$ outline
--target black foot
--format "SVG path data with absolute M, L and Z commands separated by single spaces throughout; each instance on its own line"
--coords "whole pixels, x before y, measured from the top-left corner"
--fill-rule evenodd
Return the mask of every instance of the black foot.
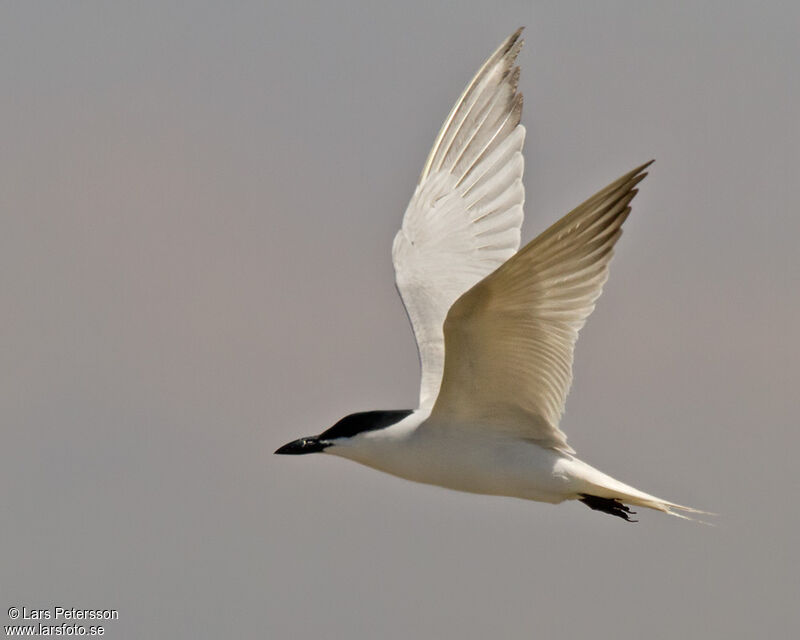
M 604 512 L 622 518 L 627 521 L 632 522 L 639 522 L 632 519 L 628 516 L 637 514 L 617 499 L 600 497 L 586 494 L 582 494 L 580 501 L 592 509 Z

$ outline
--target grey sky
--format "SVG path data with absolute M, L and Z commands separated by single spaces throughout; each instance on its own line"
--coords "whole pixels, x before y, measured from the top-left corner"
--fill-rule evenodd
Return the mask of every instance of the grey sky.
M 798 480 L 800 345 L 800 238 L 799 5 L 788 2 L 493 2 L 479 3 L 3 3 L 0 13 L 0 299 L 0 511 L 4 521 L 0 560 L 0 620 L 9 606 L 113 607 L 121 612 L 106 637 L 233 638 L 787 638 L 798 633 Z M 389 247 L 426 154 L 453 101 L 485 57 L 518 25 L 527 25 L 521 62 L 526 124 L 526 240 L 620 174 L 655 156 L 617 250 L 608 285 L 577 346 L 574 384 L 562 425 L 582 459 L 650 493 L 721 514 L 714 529 L 647 512 L 634 527 L 575 503 L 557 506 L 455 493 L 402 481 L 332 457 L 278 458 L 270 452 L 292 438 L 318 432 L 352 410 L 414 406 L 419 369 L 413 338 L 394 286 Z

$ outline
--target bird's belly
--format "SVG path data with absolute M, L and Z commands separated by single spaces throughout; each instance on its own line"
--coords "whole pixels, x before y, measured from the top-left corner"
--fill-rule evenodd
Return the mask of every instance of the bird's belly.
M 417 438 L 369 459 L 357 461 L 380 470 L 409 480 L 472 493 L 509 496 L 545 502 L 557 503 L 574 496 L 577 489 L 574 478 L 569 473 L 565 455 L 519 439 L 497 438 L 492 439 L 464 437 L 454 438 L 431 436 Z

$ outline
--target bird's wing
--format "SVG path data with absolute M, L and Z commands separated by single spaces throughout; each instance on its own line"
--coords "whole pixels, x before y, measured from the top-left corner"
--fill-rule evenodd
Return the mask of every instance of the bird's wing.
M 579 331 L 592 311 L 605 283 L 614 246 L 621 234 L 621 226 L 630 211 L 630 203 L 637 191 L 635 187 L 646 175 L 648 163 L 625 175 L 596 194 L 553 225 L 458 299 L 449 311 L 444 327 L 446 354 L 441 390 L 433 408 L 431 424 L 472 425 L 476 428 L 498 429 L 549 448 L 572 452 L 559 425 L 572 377 L 573 350 Z
M 513 255 L 519 247 L 524 202 L 522 147 L 526 130 L 519 124 L 523 97 L 517 90 L 520 68 L 513 66 L 522 44 L 519 29 L 502 43 L 480 69 L 451 110 L 430 152 L 394 243 L 392 253 L 397 285 L 415 333 L 422 367 L 420 407 L 432 407 L 438 393 L 444 365 L 444 345 L 443 324 L 449 308 L 458 297 Z

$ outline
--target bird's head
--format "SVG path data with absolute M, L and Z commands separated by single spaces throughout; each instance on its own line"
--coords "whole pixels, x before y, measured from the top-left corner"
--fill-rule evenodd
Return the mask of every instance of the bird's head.
M 351 441 L 360 434 L 385 428 L 397 423 L 413 412 L 409 410 L 392 410 L 388 411 L 373 411 L 354 413 L 343 418 L 327 430 L 318 435 L 305 437 L 290 442 L 276 450 L 274 454 L 285 455 L 297 455 L 322 452 L 331 447 Z

